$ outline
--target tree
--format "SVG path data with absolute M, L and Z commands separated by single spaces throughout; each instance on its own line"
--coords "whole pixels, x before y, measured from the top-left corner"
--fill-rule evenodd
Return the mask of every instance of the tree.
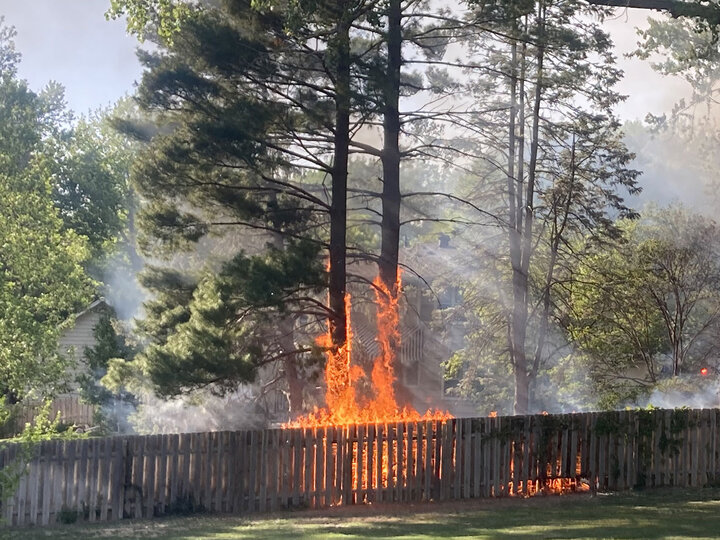
M 112 308 L 102 311 L 100 318 L 93 331 L 95 346 L 85 348 L 82 359 L 80 373 L 76 378 L 83 400 L 96 406 L 95 425 L 112 432 L 121 432 L 127 430 L 126 405 L 133 406 L 135 402 L 135 396 L 123 388 L 118 388 L 114 394 L 99 382 L 106 375 L 110 364 L 114 360 L 131 360 L 138 351 L 127 340 L 123 331 L 118 328 L 120 324 Z M 123 405 L 118 413 L 117 407 Z
M 48 151 L 52 153 L 52 169 L 53 199 L 67 230 L 71 229 L 87 238 L 91 252 L 91 272 L 99 277 L 107 262 L 121 243 L 128 252 L 129 261 L 136 271 L 140 269 L 141 264 L 134 249 L 133 225 L 132 221 L 135 203 L 133 194 L 129 184 L 129 174 L 134 153 L 131 142 L 113 129 L 110 120 L 112 115 L 118 113 L 107 110 L 80 119 L 58 137 L 50 138 L 47 142 Z M 121 112 L 129 106 L 121 104 L 114 109 Z
M 648 19 L 649 27 L 639 32 L 640 40 L 636 56 L 643 59 L 654 59 L 660 57 L 663 61 L 651 61 L 651 67 L 663 75 L 683 78 L 691 87 L 691 96 L 679 99 L 670 113 L 656 116 L 649 112 L 646 118 L 647 128 L 661 141 L 650 148 L 650 156 L 658 146 L 658 154 L 663 151 L 663 141 L 670 139 L 669 145 L 686 150 L 682 155 L 682 169 L 690 172 L 692 176 L 684 181 L 680 195 L 683 201 L 699 207 L 709 203 L 708 214 L 714 211 L 712 206 L 718 202 L 717 187 L 720 181 L 717 177 L 720 134 L 715 108 L 720 87 L 720 50 L 718 46 L 717 28 L 709 25 L 698 25 L 695 21 L 687 19 Z M 697 184 L 699 180 L 705 182 L 705 193 L 698 193 L 696 200 L 687 201 L 688 190 L 685 186 L 690 182 Z
M 571 286 L 569 300 L 570 306 L 569 331 L 581 354 L 586 355 L 597 392 L 605 404 L 613 405 L 649 392 L 664 379 L 676 378 L 712 364 L 720 346 L 717 336 L 720 325 L 720 256 L 717 225 L 711 220 L 692 214 L 682 207 L 648 210 L 640 222 L 624 224 L 625 241 L 611 250 L 606 250 L 587 260 L 580 268 L 580 278 Z
M 413 136 L 406 127 L 414 121 L 432 123 L 431 115 L 400 113 L 401 93 L 428 90 L 401 69 L 412 56 L 402 45 L 422 43 L 440 59 L 453 29 L 464 35 L 469 28 L 490 53 L 480 53 L 472 64 L 454 63 L 454 67 L 477 71 L 484 78 L 479 88 L 491 87 L 486 107 L 447 116 L 467 118 L 455 124 L 483 137 L 476 150 L 504 179 L 508 204 L 501 219 L 507 234 L 507 272 L 513 301 L 506 313 L 509 323 L 508 352 L 515 379 L 517 412 L 528 411 L 533 383 L 545 363 L 549 329 L 554 315 L 553 293 L 574 253 L 569 238 L 591 232 L 599 239 L 617 234 L 609 214 L 631 215 L 617 189 L 635 190 L 635 172 L 627 166 L 630 156 L 621 141 L 611 108 L 620 98 L 609 88 L 620 76 L 612 64 L 609 39 L 585 15 L 603 15 L 607 10 L 571 4 L 526 3 L 473 4 L 473 19 L 461 23 L 443 12 L 426 16 L 441 22 L 428 30 L 416 30 L 423 3 L 327 2 L 302 3 L 229 1 L 192 4 L 179 1 L 119 0 L 113 3 L 113 14 L 130 14 L 130 28 L 158 41 L 160 53 L 145 55 L 148 72 L 138 95 L 144 110 L 162 125 L 137 169 L 138 186 L 150 203 L 144 213 L 147 245 L 175 252 L 220 230 L 239 227 L 265 231 L 272 248 L 215 262 L 208 275 L 196 275 L 198 309 L 207 300 L 218 309 L 230 302 L 212 283 L 234 268 L 284 266 L 307 254 L 303 269 L 309 272 L 322 250 L 329 250 L 328 305 L 316 298 L 319 281 L 308 275 L 307 282 L 267 284 L 267 290 L 279 290 L 284 302 L 255 303 L 257 290 L 244 290 L 234 309 L 250 310 L 266 321 L 272 311 L 284 330 L 256 341 L 278 341 L 292 381 L 295 316 L 328 317 L 330 329 L 331 368 L 348 388 L 346 317 L 348 155 L 359 151 L 380 158 L 382 166 L 381 222 L 380 287 L 393 305 L 397 300 L 397 274 L 401 218 L 400 166 L 404 157 L 429 154 L 435 143 L 401 151 L 402 136 Z M 242 318 L 251 334 L 229 332 L 227 324 L 214 326 L 227 352 L 230 342 L 252 344 L 265 322 Z M 376 125 L 382 117 L 383 149 L 375 148 L 353 136 L 362 127 Z M 181 343 L 192 346 L 189 330 L 209 329 L 203 308 L 188 316 Z M 241 345 L 244 356 L 229 363 L 280 357 Z M 313 172 L 330 177 L 330 194 L 307 181 Z M 428 69 L 428 78 L 441 86 L 442 74 Z M 167 354 L 156 355 L 158 365 L 169 362 Z M 589 102 L 577 104 L 578 92 Z M 171 338 L 156 345 L 169 347 Z
M 320 3 L 313 7 L 228 2 L 220 6 L 188 9 L 171 38 L 160 42 L 165 55 L 147 55 L 148 72 L 137 96 L 142 107 L 169 130 L 155 136 L 135 175 L 140 193 L 150 201 L 140 217 L 145 229 L 145 246 L 178 251 L 217 231 L 247 228 L 263 232 L 267 248 L 239 254 L 230 262 L 228 255 L 212 272 L 228 278 L 228 272 L 248 268 L 298 267 L 287 274 L 299 280 L 291 283 L 272 271 L 238 283 L 258 289 L 234 292 L 245 301 L 243 308 L 260 317 L 254 322 L 242 317 L 242 323 L 259 330 L 262 325 L 270 333 L 262 350 L 252 347 L 254 362 L 283 358 L 290 386 L 292 409 L 299 412 L 302 401 L 300 381 L 295 372 L 294 316 L 302 314 L 329 317 L 333 349 L 345 346 L 346 218 L 347 163 L 350 134 L 350 103 L 355 97 L 350 88 L 349 25 L 362 8 L 335 2 Z M 329 249 L 328 285 L 330 300 L 327 306 L 314 296 L 321 285 L 320 249 Z M 316 171 L 329 175 L 332 184 L 328 202 L 321 186 L 302 185 L 303 171 Z M 227 309 L 227 331 L 238 316 Z M 327 47 L 311 49 L 306 43 L 317 39 Z M 229 332 L 227 345 L 246 334 Z M 279 317 L 273 327 L 269 324 L 270 311 Z M 278 292 L 273 298 L 260 294 L 261 290 Z M 268 352 L 282 342 L 276 354 Z M 253 370 L 240 370 L 249 377 Z
M 0 208 L 0 392 L 10 401 L 21 399 L 32 389 L 41 395 L 61 389 L 66 363 L 57 353 L 57 340 L 59 333 L 79 307 L 91 297 L 91 284 L 82 267 L 88 255 L 85 240 L 73 231 L 65 229 L 51 196 L 51 168 L 44 154 L 44 140 L 50 131 L 59 127 L 56 122 L 61 112 L 58 88 L 52 86 L 44 93 L 34 94 L 16 74 L 17 55 L 12 42 L 14 30 L 1 26 L 0 57 L 3 63 L 0 79 Z
M 573 4 L 557 5 L 537 1 L 531 13 L 526 4 L 480 5 L 475 18 L 490 23 L 493 34 L 480 34 L 471 45 L 475 54 L 470 68 L 476 75 L 474 82 L 480 102 L 476 108 L 486 112 L 472 116 L 478 119 L 472 129 L 482 138 L 477 153 L 481 164 L 477 192 L 487 191 L 496 199 L 472 201 L 499 216 L 506 238 L 486 246 L 482 254 L 489 273 L 482 276 L 482 295 L 492 307 L 483 317 L 491 317 L 493 324 L 483 324 L 485 339 L 505 340 L 506 359 L 514 376 L 514 411 L 521 415 L 535 408 L 533 393 L 538 378 L 547 365 L 562 314 L 557 305 L 558 295 L 572 275 L 572 268 L 583 255 L 574 239 L 588 235 L 598 242 L 610 240 L 618 234 L 611 215 L 634 216 L 633 211 L 624 203 L 623 194 L 637 192 L 636 179 L 639 173 L 628 166 L 633 156 L 624 146 L 612 108 L 621 98 L 612 88 L 621 75 L 614 66 L 611 41 L 592 17 L 602 18 L 604 11 Z M 586 96 L 582 104 L 577 103 L 576 95 Z

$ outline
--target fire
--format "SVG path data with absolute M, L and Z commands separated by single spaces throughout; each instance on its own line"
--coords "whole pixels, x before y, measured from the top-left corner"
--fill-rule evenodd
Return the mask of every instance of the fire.
M 390 423 L 406 421 L 437 420 L 452 418 L 448 413 L 430 410 L 423 414 L 408 406 L 401 407 L 396 400 L 394 385 L 396 379 L 394 351 L 398 349 L 400 343 L 399 320 L 399 292 L 401 288 L 401 280 L 399 272 L 396 286 L 390 291 L 378 276 L 373 282 L 377 306 L 377 331 L 380 353 L 374 360 L 369 379 L 372 384 L 372 396 L 361 395 L 358 383 L 368 376 L 361 367 L 352 363 L 352 331 L 350 311 L 350 296 L 346 294 L 346 343 L 337 350 L 333 350 L 330 332 L 317 338 L 317 344 L 326 350 L 325 380 L 326 384 L 326 406 L 287 424 L 286 427 L 311 427 L 365 423 Z

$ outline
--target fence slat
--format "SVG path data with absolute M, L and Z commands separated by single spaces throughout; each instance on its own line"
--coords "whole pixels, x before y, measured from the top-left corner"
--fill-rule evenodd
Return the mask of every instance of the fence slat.
M 249 512 L 250 496 L 251 485 L 250 480 L 250 457 L 251 453 L 250 442 L 250 434 L 244 431 L 239 434 L 238 443 L 241 450 L 241 455 L 239 461 L 239 469 L 240 475 L 238 489 L 239 509 L 241 513 L 245 513 Z M 302 451 L 302 435 L 301 430 L 296 430 L 296 439 L 298 448 Z
M 355 466 L 354 476 L 355 480 L 353 488 L 355 492 L 354 497 L 351 497 L 352 502 L 359 503 L 363 500 L 362 492 L 363 488 L 363 478 L 365 467 L 363 466 L 364 452 L 365 426 L 359 425 L 355 428 L 357 431 L 357 438 L 356 453 L 354 458 Z
M 407 502 L 414 501 L 413 495 L 415 480 L 415 453 L 416 447 L 415 443 L 416 423 L 411 422 L 406 425 L 405 444 L 405 466 L 405 482 L 402 499 L 400 500 Z
M 304 456 L 304 470 L 305 474 L 304 479 L 304 500 L 308 507 L 313 508 L 313 501 L 312 497 L 314 473 L 314 466 L 315 462 L 314 455 L 314 447 L 313 430 L 307 427 L 304 431 L 304 447 L 305 451 Z
M 335 466 L 335 471 L 334 475 L 336 480 L 335 482 L 333 498 L 335 503 L 343 504 L 345 499 L 343 483 L 344 473 L 344 465 L 346 449 L 346 428 L 340 426 L 336 428 L 337 445 L 336 452 L 337 452 Z
M 395 428 L 395 477 L 395 493 L 394 500 L 397 502 L 401 502 L 404 485 L 403 478 L 403 472 L 405 467 L 404 458 L 404 439 L 405 441 L 404 427 L 404 423 L 396 423 Z
M 431 461 L 433 453 L 432 449 L 433 431 L 433 423 L 429 421 L 425 423 L 425 448 L 424 471 L 424 478 L 423 501 L 429 501 L 431 497 L 431 492 L 433 480 L 432 479 L 433 467 Z
M 425 431 L 424 433 L 425 422 L 419 421 L 414 425 L 416 442 L 415 447 L 415 456 L 413 476 L 412 496 L 412 500 L 418 502 L 423 500 L 423 473 Z
M 375 471 L 377 480 L 375 501 L 379 503 L 384 501 L 383 500 L 384 487 L 386 479 L 383 474 L 383 466 L 387 459 L 385 451 L 384 439 L 385 435 L 385 426 L 382 424 L 376 424 L 376 458 Z
M 289 481 L 291 472 L 291 468 L 289 446 L 288 435 L 287 431 L 278 432 L 278 438 L 280 446 L 280 457 L 281 461 L 280 478 L 280 485 L 278 505 L 282 508 L 287 508 L 289 505 L 289 498 L 290 488 Z M 231 476 L 231 471 L 228 476 Z
M 267 474 L 265 482 L 267 487 L 266 497 L 268 500 L 267 508 L 272 511 L 277 510 L 278 486 L 279 436 L 279 430 L 275 429 L 268 432 L 267 442 L 268 446 L 266 453 L 267 469 Z
M 326 442 L 326 438 L 327 428 L 323 426 L 316 429 L 316 451 L 315 456 L 316 460 L 315 471 L 315 493 L 316 507 L 321 508 L 326 506 L 325 495 L 325 468 Z
M 377 480 L 375 473 L 376 468 L 375 463 L 376 454 L 375 453 L 375 431 L 376 425 L 370 423 L 367 427 L 367 432 L 366 436 L 367 440 L 367 461 L 368 465 L 366 470 L 367 476 L 365 495 L 365 500 L 369 502 L 374 500 L 374 487 Z
M 333 504 L 333 489 L 335 465 L 334 461 L 336 457 L 335 450 L 334 451 L 336 436 L 336 428 L 332 426 L 328 426 L 325 431 L 325 454 L 324 459 L 325 463 L 324 480 L 324 495 L 325 505 L 329 506 Z
M 258 449 L 259 444 L 258 441 L 258 432 L 252 431 L 250 434 L 250 444 L 248 450 L 250 458 L 248 462 L 249 467 L 248 494 L 248 503 L 247 508 L 248 512 L 255 512 L 257 509 L 257 483 L 259 462 Z M 309 467 L 306 467 L 309 472 Z
M 39 463 L 41 472 L 42 494 L 42 503 L 40 524 L 48 526 L 50 517 L 51 503 L 50 499 L 51 497 L 52 483 L 53 479 L 51 473 L 52 469 L 53 451 L 54 449 L 52 443 L 41 445 L 41 454 Z M 85 484 L 85 492 L 89 491 L 88 476 L 87 474 Z M 88 454 L 88 469 L 92 462 Z M 89 453 L 90 444 L 84 445 Z M 89 443 L 95 441 L 88 441 Z
M 472 467 L 473 481 L 472 498 L 480 498 L 482 495 L 481 487 L 482 475 L 482 458 L 480 420 L 471 420 L 472 454 Z
M 293 451 L 292 474 L 291 478 L 292 486 L 292 507 L 298 507 L 300 503 L 300 497 L 302 482 L 303 462 L 302 441 L 303 443 L 302 431 L 300 428 L 291 429 L 291 443 L 293 446 Z
M 342 445 L 343 451 L 340 486 L 341 487 L 343 504 L 352 504 L 353 490 L 352 491 L 353 463 L 353 450 L 354 440 L 356 436 L 356 425 L 347 425 L 342 430 Z

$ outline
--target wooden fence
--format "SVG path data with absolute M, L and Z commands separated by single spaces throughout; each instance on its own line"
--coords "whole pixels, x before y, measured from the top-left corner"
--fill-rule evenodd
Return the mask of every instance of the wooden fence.
M 147 517 L 172 513 L 202 511 L 242 514 L 296 507 L 312 508 L 373 502 L 417 502 L 533 494 L 543 490 L 585 489 L 622 490 L 640 486 L 703 486 L 720 481 L 719 410 L 654 410 L 556 415 L 542 415 L 330 427 L 116 437 L 43 443 L 38 445 L 15 494 L 4 501 L 0 514 L 11 525 L 46 524 L 69 518 L 92 521 Z M 22 450 L 16 445 L 0 450 L 0 467 L 12 463 Z
M 82 427 L 94 425 L 95 406 L 82 402 L 81 397 L 75 393 L 57 397 L 51 402 L 49 410 L 49 419 L 54 420 L 59 414 L 62 423 Z M 3 427 L 3 432 L 0 436 L 13 436 L 21 432 L 27 423 L 32 423 L 44 405 L 42 402 L 29 402 L 11 406 L 11 416 L 7 425 Z

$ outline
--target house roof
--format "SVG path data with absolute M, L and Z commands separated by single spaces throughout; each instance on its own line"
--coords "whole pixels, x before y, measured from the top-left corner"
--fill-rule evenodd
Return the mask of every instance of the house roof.
M 74 314 L 74 317 L 77 318 L 83 316 L 88 313 L 94 311 L 99 308 L 109 308 L 111 307 L 106 301 L 103 297 L 101 297 L 94 301 L 81 311 Z

